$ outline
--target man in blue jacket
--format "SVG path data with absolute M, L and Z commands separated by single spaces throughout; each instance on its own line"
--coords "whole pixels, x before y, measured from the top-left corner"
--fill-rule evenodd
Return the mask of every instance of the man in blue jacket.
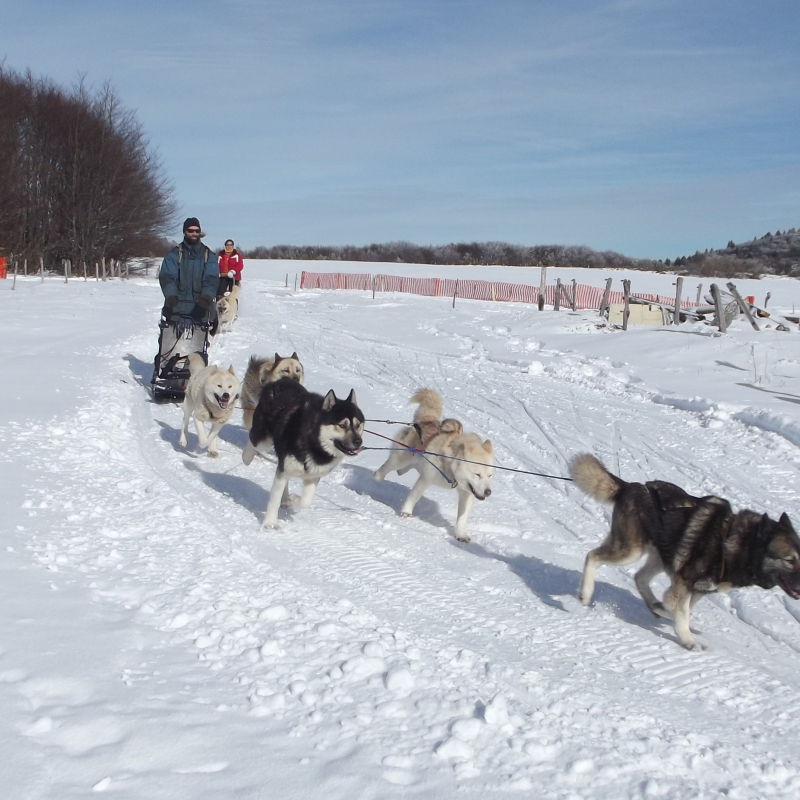
M 184 240 L 169 252 L 163 260 L 159 274 L 159 281 L 165 299 L 162 315 L 160 351 L 156 359 L 153 383 L 161 368 L 177 356 L 183 356 L 193 352 L 202 352 L 207 328 L 216 315 L 216 294 L 219 281 L 218 261 L 215 253 L 201 242 L 202 233 L 199 220 L 195 217 L 190 217 L 185 220 L 183 227 Z

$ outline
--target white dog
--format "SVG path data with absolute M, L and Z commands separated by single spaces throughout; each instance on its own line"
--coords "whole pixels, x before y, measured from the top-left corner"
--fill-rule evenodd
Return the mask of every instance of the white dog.
M 419 473 L 419 477 L 409 493 L 401 509 L 400 516 L 411 516 L 414 508 L 430 485 L 457 490 L 459 499 L 455 534 L 458 541 L 469 542 L 469 537 L 466 532 L 467 521 L 474 499 L 483 500 L 491 495 L 491 481 L 494 471 L 492 443 L 488 440 L 483 441 L 475 434 L 463 432 L 463 427 L 459 421 L 452 419 L 440 420 L 443 405 L 440 396 L 432 389 L 419 389 L 408 402 L 418 404 L 413 426 L 405 428 L 395 438 L 407 447 L 425 450 L 437 455 L 421 455 L 402 449 L 394 450 L 387 460 L 372 476 L 381 482 L 391 470 L 403 474 L 413 468 Z
M 202 356 L 198 353 L 191 353 L 188 358 L 191 377 L 188 382 L 183 405 L 184 417 L 179 442 L 181 446 L 186 447 L 190 419 L 194 417 L 195 425 L 200 447 L 208 447 L 208 456 L 217 457 L 216 439 L 221 428 L 231 417 L 240 393 L 240 384 L 231 366 L 226 372 L 215 365 L 206 366 Z M 206 437 L 205 425 L 207 421 L 211 423 L 210 433 Z
M 238 315 L 238 299 L 240 290 L 240 286 L 234 285 L 232 289 L 222 297 L 217 300 L 217 311 L 219 326 L 218 333 L 226 333 L 232 330 L 233 324 Z

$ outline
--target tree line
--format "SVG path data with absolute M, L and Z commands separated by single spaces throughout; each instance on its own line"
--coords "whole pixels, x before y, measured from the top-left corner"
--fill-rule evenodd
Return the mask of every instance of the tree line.
M 603 268 L 657 269 L 657 261 L 630 258 L 612 251 L 599 252 L 584 246 L 566 246 L 552 245 L 526 246 L 497 242 L 452 243 L 438 246 L 421 246 L 403 241 L 364 246 L 305 246 L 283 245 L 256 248 L 244 251 L 243 255 L 248 258 L 273 259 L 384 262 L 442 265 L 464 265 L 536 266 L 540 264 L 560 266 L 583 266 Z
M 20 75 L 0 64 L 0 203 L 0 254 L 38 266 L 40 257 L 49 268 L 69 258 L 75 270 L 84 262 L 91 264 L 103 258 L 123 259 L 157 253 L 160 242 L 174 221 L 175 211 L 171 187 L 162 176 L 162 167 L 133 112 L 124 108 L 109 84 L 93 91 L 82 80 L 67 90 L 44 78 L 36 78 L 29 72 Z

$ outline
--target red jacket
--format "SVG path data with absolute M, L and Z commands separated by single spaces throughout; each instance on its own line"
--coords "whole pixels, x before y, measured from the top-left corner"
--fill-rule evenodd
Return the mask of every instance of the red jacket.
M 235 272 L 234 280 L 238 282 L 241 280 L 241 273 L 243 266 L 243 259 L 240 253 L 234 249 L 229 255 L 223 250 L 218 255 L 218 261 L 220 277 L 225 277 L 230 270 Z

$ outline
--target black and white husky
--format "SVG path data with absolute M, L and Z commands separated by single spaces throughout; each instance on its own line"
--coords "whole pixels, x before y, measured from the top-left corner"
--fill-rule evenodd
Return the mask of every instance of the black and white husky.
M 279 507 L 307 508 L 311 504 L 319 480 L 336 468 L 344 456 L 356 456 L 361 450 L 365 417 L 358 407 L 354 389 L 345 400 L 337 398 L 332 389 L 324 396 L 310 392 L 296 380 L 287 377 L 264 386 L 254 413 L 248 442 L 243 452 L 243 462 L 249 466 L 257 451 L 265 451 L 272 445 L 279 460 L 262 527 L 276 527 Z M 300 497 L 289 495 L 288 482 L 291 477 L 303 480 L 303 491 Z

